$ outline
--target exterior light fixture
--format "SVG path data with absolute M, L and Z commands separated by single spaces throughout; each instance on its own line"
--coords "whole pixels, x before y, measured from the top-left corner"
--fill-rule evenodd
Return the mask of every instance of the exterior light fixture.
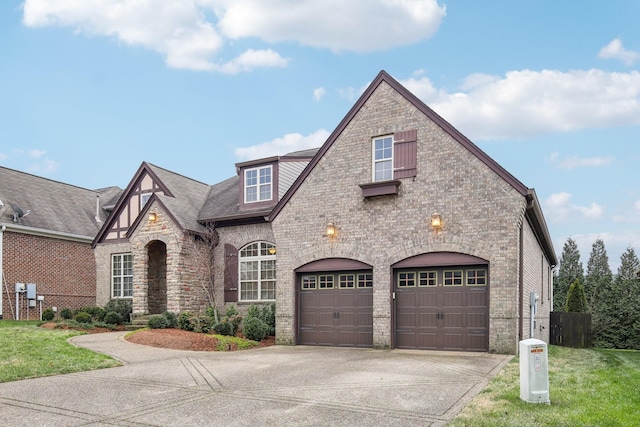
M 276 253 L 276 247 L 269 247 L 268 249 L 268 253 L 271 255 L 275 255 Z
M 431 217 L 431 226 L 437 234 L 438 230 L 439 232 L 443 227 L 443 223 L 441 215 L 436 212 L 434 212 Z
M 154 222 L 157 220 L 157 214 L 155 212 L 151 212 L 148 217 L 149 221 Z
M 326 236 L 330 238 L 331 238 L 335 237 L 336 233 L 336 229 L 335 225 L 331 222 L 329 222 L 326 227 Z

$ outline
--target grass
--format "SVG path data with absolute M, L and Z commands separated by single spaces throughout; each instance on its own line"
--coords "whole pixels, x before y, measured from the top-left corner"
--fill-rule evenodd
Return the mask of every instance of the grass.
M 636 426 L 640 424 L 640 352 L 636 351 L 593 349 L 575 349 L 553 346 L 549 346 L 549 390 L 551 405 L 521 402 L 520 393 L 519 361 L 516 357 L 507 365 L 471 403 L 464 408 L 449 425 L 453 426 L 539 426 L 543 425 L 560 426 Z
M 33 321 L 22 321 L 0 320 L 0 382 L 6 382 L 38 377 L 92 370 L 117 366 L 121 366 L 120 362 L 108 356 L 96 353 L 89 350 L 73 346 L 67 342 L 68 338 L 85 333 L 73 330 L 48 329 L 40 328 L 41 322 Z
M 237 345 L 237 349 L 240 350 L 248 349 L 259 345 L 259 343 L 255 341 L 243 338 L 220 335 L 213 335 L 217 340 L 216 351 L 227 351 L 233 344 Z

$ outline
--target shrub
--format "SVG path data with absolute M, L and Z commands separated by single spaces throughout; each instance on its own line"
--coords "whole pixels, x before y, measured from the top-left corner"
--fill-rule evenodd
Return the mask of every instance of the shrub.
M 263 339 L 268 335 L 269 331 L 269 326 L 263 321 L 256 317 L 246 317 L 243 322 L 243 333 L 246 338 L 252 340 L 259 341 Z
M 168 323 L 167 318 L 163 315 L 154 315 L 149 318 L 148 323 L 148 327 L 151 329 L 164 329 L 168 327 Z
M 84 307 L 78 310 L 78 312 L 82 311 L 87 313 L 92 316 L 93 321 L 97 321 L 100 322 L 104 320 L 104 316 L 106 312 L 104 308 L 96 306 L 87 306 L 89 307 Z
M 176 314 L 172 312 L 168 311 L 165 311 L 162 315 L 165 319 L 167 324 L 166 328 L 176 328 L 178 325 L 178 318 Z
M 60 312 L 60 316 L 62 319 L 69 320 L 73 318 L 73 312 L 71 309 L 67 308 L 63 308 Z
M 587 305 L 584 288 L 578 278 L 571 285 L 568 292 L 567 297 L 565 311 L 568 312 L 573 312 L 582 313 L 587 311 Z
M 199 316 L 194 316 L 189 319 L 192 325 L 192 331 L 200 333 L 208 333 L 212 330 L 213 326 L 213 319 L 206 315 Z
M 43 310 L 42 316 L 42 320 L 45 321 L 49 321 L 53 320 L 55 316 L 55 312 L 50 308 L 46 308 L 48 309 Z
M 191 318 L 194 317 L 192 313 L 188 311 L 183 311 L 185 312 L 181 312 L 178 316 L 178 327 L 183 330 L 189 331 L 193 331 L 193 326 L 191 322 Z
M 237 316 L 239 313 L 234 304 L 230 304 L 226 309 L 225 313 L 225 317 L 230 318 Z
M 90 314 L 83 311 L 80 311 L 75 315 L 74 320 L 79 323 L 92 323 L 92 318 Z
M 247 314 L 247 318 L 255 318 L 259 319 L 268 326 L 268 330 L 267 335 L 275 335 L 275 303 L 270 303 L 262 306 L 253 304 L 249 307 Z
M 123 321 L 129 322 L 132 311 L 132 301 L 125 299 L 112 299 L 104 306 L 105 312 L 114 311 L 118 313 L 122 316 Z
M 121 314 L 117 312 L 113 311 L 108 311 L 110 312 L 106 312 L 103 318 L 103 322 L 107 324 L 116 325 L 118 325 L 124 323 L 124 319 L 123 319 Z
M 228 336 L 233 336 L 235 335 L 234 330 L 234 325 L 225 318 L 221 321 L 217 323 L 213 326 L 213 330 L 214 330 L 216 334 Z

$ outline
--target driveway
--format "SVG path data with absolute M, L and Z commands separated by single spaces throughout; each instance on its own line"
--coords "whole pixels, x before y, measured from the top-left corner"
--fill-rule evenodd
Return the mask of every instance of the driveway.
M 511 356 L 471 353 L 294 346 L 277 346 L 234 352 L 194 352 L 159 349 L 133 344 L 124 340 L 122 332 L 78 336 L 72 339 L 73 344 L 111 355 L 125 364 L 121 367 L 0 384 L 0 418 L 4 426 L 214 426 L 358 426 L 443 426 L 463 408 L 509 360 Z

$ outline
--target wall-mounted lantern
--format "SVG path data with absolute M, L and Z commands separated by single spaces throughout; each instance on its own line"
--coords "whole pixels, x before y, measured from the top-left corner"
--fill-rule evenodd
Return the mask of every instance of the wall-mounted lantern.
M 433 229 L 437 233 L 442 230 L 443 226 L 444 226 L 442 218 L 440 214 L 436 212 L 434 212 L 431 217 L 430 224 Z
M 150 212 L 148 216 L 149 221 L 154 222 L 157 220 L 157 214 L 154 212 Z

